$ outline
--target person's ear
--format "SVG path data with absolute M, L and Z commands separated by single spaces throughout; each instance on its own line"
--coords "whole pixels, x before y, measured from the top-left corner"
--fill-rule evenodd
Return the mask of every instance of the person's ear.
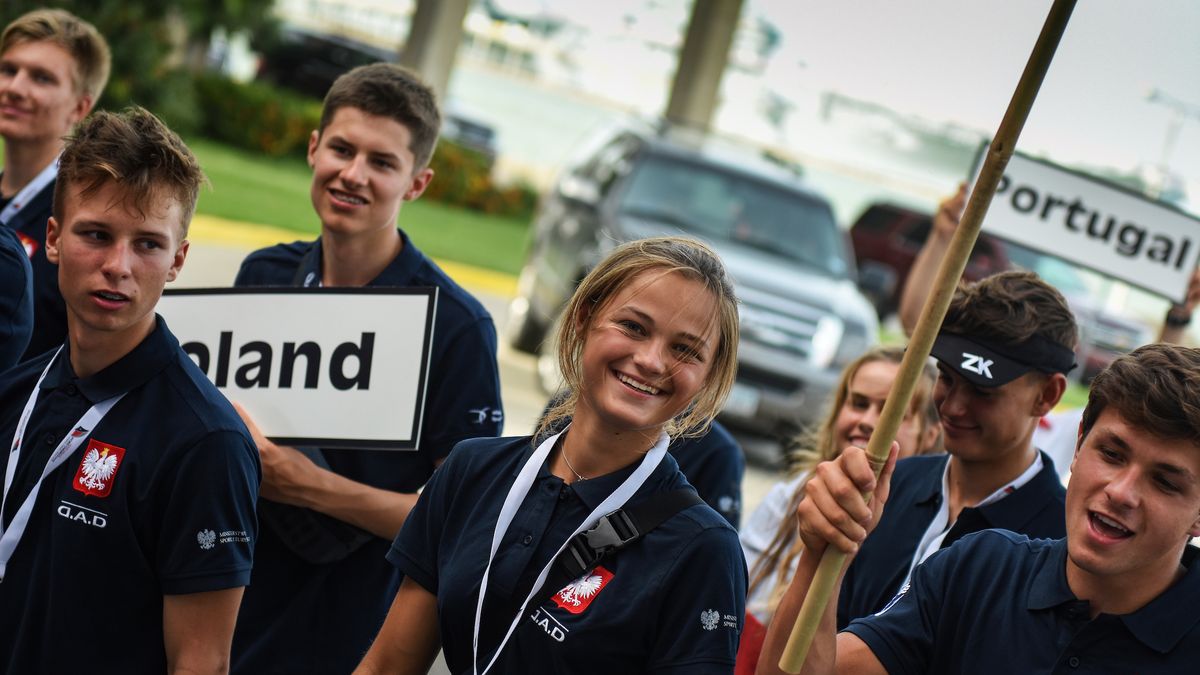
M 89 94 L 84 93 L 79 95 L 72 110 L 71 117 L 71 125 L 73 126 L 87 117 L 94 105 L 95 101 L 93 97 Z
M 1066 390 L 1067 384 L 1066 377 L 1061 373 L 1053 373 L 1043 377 L 1038 389 L 1031 414 L 1037 417 L 1041 417 L 1047 414 L 1058 404 Z
M 435 172 L 430 168 L 426 167 L 415 174 L 409 187 L 404 194 L 403 199 L 406 201 L 412 201 L 421 196 L 432 180 Z
M 315 154 L 319 144 L 320 138 L 320 132 L 317 130 L 313 130 L 310 135 L 306 157 L 308 165 L 311 169 L 315 167 Z
M 45 252 L 47 259 L 54 264 L 59 264 L 59 244 L 61 232 L 61 228 L 58 222 L 54 217 L 50 217 L 47 222 Z
M 167 276 L 167 281 L 171 282 L 175 280 L 182 269 L 191 243 L 185 239 L 180 244 L 173 257 L 172 264 Z

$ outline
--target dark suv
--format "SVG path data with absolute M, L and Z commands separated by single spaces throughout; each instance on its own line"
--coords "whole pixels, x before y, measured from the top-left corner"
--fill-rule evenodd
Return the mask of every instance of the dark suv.
M 566 169 L 543 200 L 533 228 L 533 239 L 504 332 L 515 349 L 539 354 L 560 311 L 582 276 L 620 242 L 652 236 L 679 234 L 703 239 L 718 251 L 733 276 L 740 301 L 741 341 L 737 382 L 723 413 L 724 421 L 765 434 L 789 434 L 818 417 L 843 365 L 877 341 L 875 312 L 857 289 L 846 235 L 837 228 L 828 200 L 801 182 L 796 170 L 743 147 L 729 146 L 714 138 L 662 127 L 629 125 L 606 137 L 607 142 Z

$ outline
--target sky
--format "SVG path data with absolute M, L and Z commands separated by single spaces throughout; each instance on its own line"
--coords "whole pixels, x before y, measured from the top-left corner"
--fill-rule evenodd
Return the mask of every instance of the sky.
M 783 32 L 783 44 L 769 75 L 780 90 L 834 90 L 932 120 L 954 122 L 992 135 L 999 123 L 1051 4 L 1048 0 L 923 0 L 919 2 L 783 0 L 747 0 L 746 9 L 767 15 Z M 1170 167 L 1187 181 L 1193 210 L 1200 210 L 1200 3 L 1193 0 L 1081 0 L 1077 5 L 1017 147 L 1061 162 L 1132 169 L 1140 164 L 1159 165 L 1171 115 L 1169 108 L 1146 101 L 1149 92 L 1156 88 L 1191 104 L 1195 116 L 1184 121 L 1169 158 Z

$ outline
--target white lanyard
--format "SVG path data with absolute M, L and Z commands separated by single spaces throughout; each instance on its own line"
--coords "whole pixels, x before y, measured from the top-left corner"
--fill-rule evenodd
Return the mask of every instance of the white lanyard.
M 487 565 L 482 578 L 475 615 L 472 664 L 475 675 L 485 675 L 495 662 L 523 616 L 528 604 L 545 582 L 555 561 L 572 538 L 581 532 L 595 525 L 599 518 L 620 508 L 634 495 L 660 463 L 665 455 L 670 439 L 664 432 L 633 473 L 611 494 L 587 516 L 550 559 L 539 575 L 491 660 L 481 673 L 478 669 L 478 645 L 481 616 L 491 565 L 501 541 L 530 489 L 539 470 L 563 431 L 545 440 L 535 451 L 524 465 L 507 495 L 496 524 Z
M 0 499 L 0 583 L 4 580 L 7 565 L 25 530 L 43 480 L 68 458 L 116 403 L 124 396 L 124 392 L 93 405 L 80 419 L 73 429 L 81 428 L 87 431 L 75 435 L 73 431 L 68 433 L 50 456 L 37 482 L 32 488 L 6 529 L 3 525 L 3 514 L 19 458 L 24 432 L 38 397 L 40 386 L 54 362 L 61 352 L 61 346 L 36 382 L 17 425 L 6 469 L 3 488 L 3 495 Z
M 0 224 L 6 224 L 25 205 L 44 188 L 56 178 L 59 161 L 57 156 L 54 161 L 44 168 L 36 177 L 17 193 L 0 213 Z

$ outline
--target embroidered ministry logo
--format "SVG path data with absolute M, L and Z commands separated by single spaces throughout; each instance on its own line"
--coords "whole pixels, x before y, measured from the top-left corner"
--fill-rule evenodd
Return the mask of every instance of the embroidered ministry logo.
M 700 617 L 700 622 L 703 629 L 707 631 L 711 631 L 717 628 L 720 617 L 719 613 L 713 609 L 708 609 L 701 612 Z
M 210 529 L 199 530 L 196 537 L 201 550 L 209 550 L 215 547 L 216 541 L 216 533 Z
M 101 498 L 106 497 L 110 494 L 112 485 L 125 453 L 125 449 L 91 439 L 86 449 L 72 484 L 74 489 L 84 494 Z

